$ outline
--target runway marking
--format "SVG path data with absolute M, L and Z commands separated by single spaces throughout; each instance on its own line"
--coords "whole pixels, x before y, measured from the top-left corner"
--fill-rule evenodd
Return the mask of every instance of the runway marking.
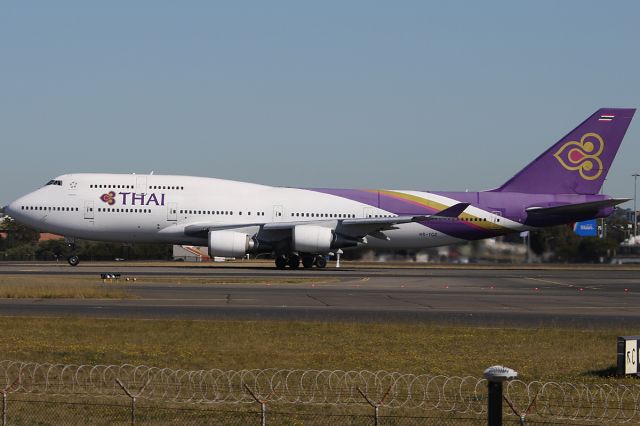
M 418 306 L 422 308 L 429 309 L 434 309 L 434 307 L 430 305 L 417 302 L 416 301 L 406 300 L 400 298 L 394 297 L 390 295 L 386 295 L 387 298 L 391 300 L 398 301 L 400 302 Z
M 327 307 L 330 307 L 331 305 L 321 300 L 320 299 L 309 294 L 306 294 L 307 297 L 320 303 Z
M 523 277 L 526 279 L 541 282 L 567 287 L 574 287 L 574 285 L 572 284 L 564 283 L 550 280 L 537 278 L 529 277 Z

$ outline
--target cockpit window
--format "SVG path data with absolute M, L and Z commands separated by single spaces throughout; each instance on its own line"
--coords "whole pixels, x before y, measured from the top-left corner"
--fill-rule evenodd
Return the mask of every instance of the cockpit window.
M 60 180 L 51 180 L 44 186 L 53 185 L 62 186 L 62 181 Z

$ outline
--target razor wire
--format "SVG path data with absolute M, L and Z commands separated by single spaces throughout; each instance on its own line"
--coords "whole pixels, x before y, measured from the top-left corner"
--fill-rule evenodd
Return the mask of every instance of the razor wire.
M 384 400 L 379 406 L 391 408 L 418 409 L 477 415 L 486 414 L 487 396 L 487 380 L 474 377 L 419 374 L 382 371 L 354 370 L 255 369 L 249 370 L 189 370 L 153 367 L 142 365 L 74 365 L 8 361 L 0 361 L 0 388 L 13 387 L 10 392 L 56 396 L 120 397 L 124 394 L 115 379 L 121 380 L 139 399 L 180 403 L 215 404 L 254 404 L 255 400 L 246 388 L 259 398 L 269 398 L 270 403 L 333 405 L 365 404 L 361 394 L 367 395 L 371 400 Z M 637 422 L 640 418 L 640 385 L 583 384 L 514 380 L 504 383 L 504 394 L 516 408 L 524 409 L 533 403 L 536 408 L 531 414 L 551 419 L 608 422 Z

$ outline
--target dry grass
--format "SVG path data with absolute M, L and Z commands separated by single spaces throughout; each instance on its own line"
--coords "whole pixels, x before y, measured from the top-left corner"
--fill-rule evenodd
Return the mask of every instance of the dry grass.
M 108 284 L 103 284 L 101 280 L 88 277 L 66 276 L 56 276 L 52 277 L 42 276 L 18 276 L 2 275 L 0 278 L 0 298 L 108 298 L 123 299 L 132 297 L 123 290 Z
M 2 318 L 2 337 L 0 341 L 0 359 L 63 363 L 130 363 L 191 369 L 212 368 L 234 369 L 275 367 L 292 368 L 392 370 L 419 373 L 480 376 L 487 365 L 502 364 L 515 368 L 524 380 L 545 379 L 577 381 L 601 381 L 615 363 L 616 337 L 631 330 L 519 329 L 498 329 L 469 327 L 401 324 L 285 322 L 279 321 L 217 321 L 51 318 L 9 318 Z
M 58 276 L 32 275 L 0 275 L 0 298 L 71 298 L 94 299 L 106 298 L 115 299 L 126 299 L 135 297 L 122 288 L 122 285 L 130 286 L 162 283 L 183 285 L 232 284 L 264 284 L 269 283 L 278 284 L 325 283 L 335 281 L 330 279 L 298 278 L 286 278 L 282 277 L 266 278 L 182 277 L 156 277 L 146 276 L 137 278 L 135 282 L 126 280 L 124 276 L 118 280 L 102 282 L 102 279 L 85 276 L 63 275 Z

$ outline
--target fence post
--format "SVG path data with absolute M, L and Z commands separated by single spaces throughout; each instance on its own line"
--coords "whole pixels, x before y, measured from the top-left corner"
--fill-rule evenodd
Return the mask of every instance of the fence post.
M 517 372 L 509 368 L 497 365 L 487 368 L 484 372 L 484 377 L 488 382 L 488 426 L 502 426 L 502 416 L 503 382 L 517 377 Z
M 254 400 L 260 404 L 261 408 L 261 426 L 266 426 L 266 414 L 267 408 L 266 403 L 272 398 L 280 384 L 280 381 L 273 389 L 271 393 L 264 399 L 258 398 L 256 394 L 245 384 L 244 385 L 245 389 L 251 396 Z
M 502 405 L 503 387 L 502 382 L 493 381 L 489 381 L 488 386 L 488 426 L 502 426 Z
M 151 379 L 150 377 L 147 381 L 138 392 L 136 395 L 132 394 L 122 382 L 117 378 L 114 380 L 131 399 L 131 426 L 135 426 L 135 414 L 136 402 L 137 398 L 141 395 L 146 387 L 150 383 Z
M 18 377 L 13 383 L 2 390 L 2 426 L 7 426 L 7 404 L 8 394 L 13 387 L 20 382 Z
M 371 400 L 358 386 L 356 388 L 357 390 L 371 407 L 374 408 L 374 425 L 379 426 L 379 409 L 382 404 L 389 394 L 391 390 L 393 385 L 391 385 L 387 390 L 380 400 L 376 403 Z

